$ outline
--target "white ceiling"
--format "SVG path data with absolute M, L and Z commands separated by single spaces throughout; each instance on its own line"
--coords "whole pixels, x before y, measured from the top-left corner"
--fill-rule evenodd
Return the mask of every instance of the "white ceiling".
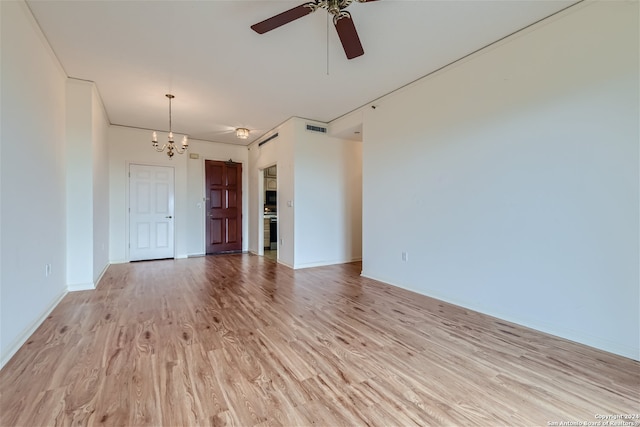
M 476 50 L 572 4 L 574 0 L 420 1 L 384 0 L 368 3 L 354 3 L 349 7 L 365 51 L 363 56 L 347 61 L 327 12 L 321 10 L 260 36 L 250 29 L 252 25 L 305 1 L 240 0 L 220 1 L 43 1 L 27 0 L 28 4 L 68 76 L 95 82 L 112 124 L 164 131 L 168 131 L 168 101 L 164 94 L 173 93 L 173 130 L 196 139 L 237 144 L 249 144 L 292 116 L 329 122 Z M 248 140 L 235 139 L 235 127 L 246 127 L 252 131 Z

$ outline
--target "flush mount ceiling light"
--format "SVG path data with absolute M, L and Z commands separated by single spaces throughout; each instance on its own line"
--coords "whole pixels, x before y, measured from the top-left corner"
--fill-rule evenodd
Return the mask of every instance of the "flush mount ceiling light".
M 168 142 L 161 147 L 158 146 L 157 135 L 156 131 L 153 132 L 152 137 L 152 144 L 154 149 L 158 152 L 162 152 L 167 148 L 167 154 L 171 160 L 175 152 L 179 154 L 183 154 L 187 150 L 188 146 L 188 141 L 187 136 L 184 136 L 181 142 L 182 148 L 180 148 L 174 144 L 172 129 L 171 100 L 176 97 L 170 93 L 165 95 L 169 100 L 169 129 Z
M 236 134 L 237 138 L 242 139 L 247 139 L 249 136 L 250 131 L 246 128 L 237 128 L 236 130 Z

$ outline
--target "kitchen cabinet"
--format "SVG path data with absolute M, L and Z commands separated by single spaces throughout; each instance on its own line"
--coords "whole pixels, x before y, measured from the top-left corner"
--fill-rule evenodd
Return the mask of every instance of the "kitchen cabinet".
M 264 218 L 264 239 L 263 246 L 266 250 L 266 248 L 270 248 L 270 218 Z
M 265 190 L 277 190 L 277 179 L 275 178 L 265 178 Z
M 274 165 L 264 170 L 265 188 L 265 190 L 277 190 L 277 166 Z

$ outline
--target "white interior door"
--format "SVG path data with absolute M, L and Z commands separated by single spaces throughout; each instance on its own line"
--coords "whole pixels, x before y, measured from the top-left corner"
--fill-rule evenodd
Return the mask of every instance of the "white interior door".
M 129 175 L 130 198 L 129 203 L 129 259 L 132 261 L 170 258 L 174 258 L 174 171 L 173 167 L 153 166 L 130 164 Z

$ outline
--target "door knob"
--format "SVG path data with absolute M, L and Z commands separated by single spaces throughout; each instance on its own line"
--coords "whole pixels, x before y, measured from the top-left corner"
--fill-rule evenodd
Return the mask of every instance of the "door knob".
M 170 219 L 173 217 L 171 216 L 167 216 L 164 218 Z

